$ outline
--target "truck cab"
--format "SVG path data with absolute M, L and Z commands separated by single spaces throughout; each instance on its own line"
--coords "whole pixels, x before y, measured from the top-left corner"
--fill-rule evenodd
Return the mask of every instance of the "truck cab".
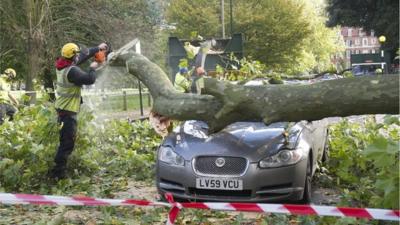
M 354 76 L 371 75 L 386 73 L 388 73 L 388 59 L 390 63 L 390 58 L 388 54 L 383 55 L 382 51 L 380 54 L 352 54 L 350 58 L 351 64 L 351 69 Z

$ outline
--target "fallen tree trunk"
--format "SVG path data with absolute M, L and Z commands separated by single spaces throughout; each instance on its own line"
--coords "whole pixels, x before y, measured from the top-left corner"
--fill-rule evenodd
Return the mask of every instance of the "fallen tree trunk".
M 179 120 L 197 119 L 207 122 L 212 131 L 217 131 L 236 121 L 263 121 L 268 124 L 273 122 L 282 121 L 318 120 L 326 117 L 371 114 L 399 114 L 399 76 L 395 75 L 372 76 L 357 78 L 347 78 L 327 81 L 306 85 L 282 85 L 248 86 L 237 85 L 210 78 L 205 78 L 205 87 L 203 95 L 180 93 L 176 91 L 165 73 L 155 64 L 142 55 L 130 51 L 123 54 L 117 55 L 110 65 L 127 67 L 129 73 L 141 80 L 148 88 L 154 100 L 153 110 L 162 115 Z

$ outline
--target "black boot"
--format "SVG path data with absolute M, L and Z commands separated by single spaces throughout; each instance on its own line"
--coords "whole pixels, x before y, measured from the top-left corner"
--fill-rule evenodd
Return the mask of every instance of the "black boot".
M 50 170 L 48 174 L 49 178 L 57 180 L 65 179 L 66 177 L 66 170 L 65 166 L 57 166 L 57 165 L 55 166 Z

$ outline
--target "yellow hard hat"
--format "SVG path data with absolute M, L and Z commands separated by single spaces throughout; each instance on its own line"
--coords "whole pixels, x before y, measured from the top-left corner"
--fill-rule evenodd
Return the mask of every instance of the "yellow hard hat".
M 73 43 L 68 43 L 66 44 L 62 47 L 61 54 L 64 58 L 73 58 L 71 57 L 75 56 L 75 54 L 80 52 L 80 50 L 79 46 Z
M 7 68 L 4 72 L 5 74 L 11 78 L 15 78 L 16 76 L 16 71 L 15 70 L 11 68 Z

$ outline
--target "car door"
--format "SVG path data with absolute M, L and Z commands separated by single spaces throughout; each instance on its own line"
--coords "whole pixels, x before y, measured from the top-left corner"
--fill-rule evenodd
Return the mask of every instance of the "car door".
M 321 120 L 313 121 L 312 121 L 310 126 L 312 127 L 312 134 L 313 148 L 316 152 L 316 160 L 321 160 L 322 158 L 323 153 L 325 145 L 325 143 L 327 139 L 327 123 L 326 119 Z
M 318 161 L 321 160 L 323 153 L 323 148 L 325 141 L 326 129 L 324 129 L 323 123 L 320 122 L 322 121 L 314 121 L 310 122 L 306 122 L 304 126 L 303 132 L 305 132 L 305 136 L 312 149 L 312 155 L 313 175 L 315 171 Z
M 309 144 L 312 150 L 312 161 L 313 169 L 315 164 L 317 157 L 317 151 L 315 151 L 315 139 L 314 137 L 315 127 L 312 122 L 305 122 L 304 124 L 304 128 L 302 132 L 303 136 Z

